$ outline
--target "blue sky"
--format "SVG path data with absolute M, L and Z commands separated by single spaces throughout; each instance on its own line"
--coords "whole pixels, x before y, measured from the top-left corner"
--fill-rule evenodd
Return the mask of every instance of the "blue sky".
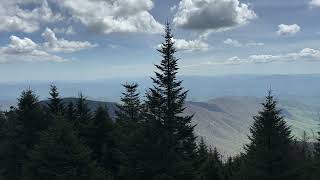
M 0 0 L 0 18 L 5 20 L 0 23 L 0 81 L 57 80 L 89 80 L 119 77 L 130 77 L 151 75 L 154 69 L 153 64 L 161 61 L 156 49 L 162 40 L 163 25 L 167 19 L 171 22 L 174 31 L 176 44 L 182 75 L 199 75 L 208 76 L 238 74 L 299 74 L 320 73 L 320 26 L 317 21 L 320 17 L 320 0 L 188 0 L 19 0 L 5 1 Z

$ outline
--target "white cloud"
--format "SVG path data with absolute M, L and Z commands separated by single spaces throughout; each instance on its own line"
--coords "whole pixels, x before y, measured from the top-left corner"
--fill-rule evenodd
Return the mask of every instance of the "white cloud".
M 308 3 L 313 7 L 320 7 L 320 0 L 312 0 Z
M 10 43 L 4 47 L 0 47 L 0 63 L 24 62 L 45 61 L 62 62 L 66 61 L 66 60 L 60 57 L 46 52 L 42 50 L 40 46 L 28 38 L 24 38 L 22 39 L 16 36 L 10 36 Z
M 74 30 L 73 26 L 69 26 L 66 28 L 53 28 L 53 32 L 58 33 L 63 33 L 67 35 L 72 35 L 76 34 L 75 30 Z
M 73 52 L 97 46 L 87 41 L 82 42 L 80 41 L 69 41 L 64 39 L 60 39 L 56 37 L 54 32 L 48 28 L 42 33 L 42 37 L 46 40 L 43 44 L 39 44 L 26 37 L 22 39 L 16 36 L 10 36 L 10 43 L 5 46 L 0 47 L 0 63 L 26 62 L 37 62 L 46 61 L 59 62 L 63 62 L 68 61 L 63 58 L 52 53 L 53 52 L 65 52 L 63 53 Z
M 236 47 L 241 47 L 242 45 L 239 41 L 228 38 L 229 39 L 224 40 L 223 42 L 224 44 Z
M 247 43 L 242 43 L 237 40 L 236 40 L 229 38 L 225 40 L 222 42 L 226 45 L 227 45 L 235 47 L 241 47 L 245 46 L 249 47 L 256 46 L 263 46 L 264 44 L 265 43 L 255 42 L 252 41 Z
M 278 28 L 279 28 L 277 32 L 277 34 L 282 36 L 289 35 L 293 35 L 297 33 L 301 30 L 300 26 L 296 24 L 288 25 L 284 24 L 280 24 L 279 26 L 278 24 Z
M 58 39 L 55 34 L 51 29 L 47 28 L 46 29 L 42 34 L 42 36 L 46 41 L 43 45 L 44 48 L 49 51 L 58 52 L 73 52 L 85 49 L 91 48 L 97 46 L 94 44 L 89 43 L 91 42 L 85 41 L 84 42 L 78 41 L 70 41 L 60 38 L 62 39 Z
M 41 23 L 50 23 L 62 20 L 62 16 L 53 12 L 49 6 L 47 0 L 39 1 L 33 1 L 13 0 L 8 1 L 1 1 L 0 6 L 0 18 L 2 21 L 0 24 L 0 31 L 6 31 L 10 32 L 19 31 L 27 33 L 31 33 L 39 30 Z M 34 4 L 35 8 L 31 9 L 22 8 L 23 6 L 28 4 Z
M 249 8 L 248 4 L 240 3 L 239 0 L 182 0 L 179 4 L 177 13 L 175 15 L 173 21 L 176 26 L 181 27 L 186 29 L 190 29 L 204 31 L 218 31 L 227 30 L 234 27 L 246 24 L 257 17 L 254 11 Z
M 158 33 L 163 31 L 163 26 L 158 22 L 154 18 L 149 12 L 154 6 L 152 0 L 86 0 L 55 0 L 56 4 L 62 9 L 68 13 L 74 19 L 80 22 L 91 30 L 91 31 L 103 33 L 124 32 L 137 32 Z
M 259 42 L 258 42 L 250 42 L 245 45 L 247 46 L 262 46 L 266 44 Z
M 199 39 L 193 40 L 177 39 L 173 39 L 173 40 L 175 44 L 174 44 L 177 50 L 186 51 L 203 51 L 208 49 L 209 47 L 209 45 L 205 42 Z
M 229 64 L 233 65 L 242 64 L 258 64 L 263 63 L 282 62 L 302 61 L 320 61 L 320 50 L 318 50 L 310 48 L 305 48 L 298 52 L 284 54 L 274 55 L 268 54 L 252 55 L 246 58 L 240 58 L 237 56 L 231 57 L 224 63 L 221 64 Z
M 176 11 L 177 7 L 177 5 L 175 5 L 171 7 L 170 10 L 172 12 Z

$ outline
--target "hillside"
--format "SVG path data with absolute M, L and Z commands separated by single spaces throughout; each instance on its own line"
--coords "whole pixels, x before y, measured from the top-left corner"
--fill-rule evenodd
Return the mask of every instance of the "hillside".
M 253 116 L 257 114 L 258 110 L 260 110 L 263 99 L 252 97 L 222 97 L 199 103 L 191 102 L 188 103 L 188 107 L 186 113 L 195 115 L 193 121 L 196 125 L 195 132 L 197 136 L 203 137 L 207 144 L 216 147 L 226 156 L 239 153 L 243 150 L 243 145 L 248 142 L 249 127 L 253 122 Z M 280 103 L 280 107 L 285 118 L 289 125 L 292 127 L 294 136 L 298 139 L 300 139 L 304 131 L 308 132 L 311 141 L 313 137 L 313 131 L 317 129 L 320 122 L 318 121 L 316 109 L 294 101 L 285 101 Z

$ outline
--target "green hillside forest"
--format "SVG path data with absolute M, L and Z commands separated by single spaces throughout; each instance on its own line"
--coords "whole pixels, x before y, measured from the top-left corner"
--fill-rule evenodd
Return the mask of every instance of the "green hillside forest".
M 0 114 L 0 179 L 7 180 L 320 180 L 320 125 L 317 142 L 310 143 L 305 139 L 297 139 L 293 136 L 291 127 L 285 121 L 271 90 L 267 91 L 262 108 L 256 112 L 248 134 L 249 139 L 242 151 L 237 152 L 232 156 L 224 158 L 216 147 L 206 145 L 205 141 L 194 134 L 195 126 L 191 122 L 195 114 L 183 114 L 186 107 L 186 99 L 188 92 L 183 86 L 183 82 L 177 79 L 179 69 L 178 64 L 179 60 L 175 55 L 173 37 L 169 24 L 167 24 L 162 45 L 158 50 L 162 61 L 156 65 L 157 70 L 152 77 L 153 85 L 143 94 L 137 93 L 138 83 L 124 83 L 120 104 L 116 108 L 115 115 L 111 115 L 106 106 L 99 106 L 94 111 L 88 106 L 85 95 L 80 94 L 76 101 L 63 104 L 58 89 L 55 85 L 50 86 L 49 100 L 44 104 L 38 100 L 38 96 L 30 89 L 24 90 L 19 97 L 17 106 Z M 237 107 L 240 112 L 241 107 Z

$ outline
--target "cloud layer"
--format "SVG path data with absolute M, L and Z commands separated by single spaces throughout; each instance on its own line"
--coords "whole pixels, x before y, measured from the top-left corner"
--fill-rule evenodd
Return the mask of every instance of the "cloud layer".
M 40 25 L 46 23 L 51 23 L 59 21 L 63 19 L 62 15 L 58 13 L 54 13 L 50 7 L 49 8 L 48 1 L 44 0 L 39 4 L 40 1 L 13 0 L 12 0 L 8 1 L 1 1 L 0 6 L 0 18 L 2 22 L 0 24 L 0 31 L 14 32 L 17 31 L 28 33 L 34 32 L 40 29 Z M 22 8 L 23 5 L 31 4 L 35 4 L 37 2 L 38 4 L 33 10 Z
M 320 0 L 311 0 L 310 3 L 311 6 L 316 7 L 320 7 Z
M 175 25 L 182 28 L 189 29 L 204 31 L 220 31 L 229 29 L 238 26 L 246 24 L 257 17 L 255 13 L 247 4 L 241 3 L 237 0 L 182 0 L 179 4 L 178 10 L 174 17 L 173 21 Z
M 66 53 L 78 51 L 85 49 L 91 48 L 97 46 L 94 44 L 92 44 L 86 41 L 85 42 L 75 41 L 69 41 L 64 39 L 60 39 L 56 37 L 54 32 L 48 28 L 41 34 L 46 41 L 42 44 L 35 43 L 35 42 L 28 38 L 20 38 L 14 35 L 10 36 L 10 43 L 0 48 L 0 63 L 28 62 L 52 61 L 53 62 L 63 62 L 67 61 L 67 60 L 57 55 L 53 54 L 54 53 L 61 52 Z
M 47 28 L 46 29 L 42 34 L 42 36 L 46 41 L 43 45 L 44 48 L 49 51 L 56 52 L 73 52 L 85 49 L 91 48 L 97 46 L 94 44 L 89 43 L 91 42 L 86 41 L 82 42 L 78 41 L 69 41 L 62 38 L 60 39 L 57 38 L 55 34 L 51 29 Z
M 82 24 L 90 31 L 102 33 L 125 32 L 135 32 L 158 33 L 163 31 L 163 26 L 153 18 L 150 12 L 154 5 L 152 0 L 72 0 L 9 0 L 0 2 L 0 17 L 2 21 L 0 24 L 0 31 L 14 32 L 15 31 L 30 33 L 40 30 L 41 25 L 66 20 Z M 50 5 L 54 5 L 56 13 L 50 6 Z
M 78 21 L 84 25 L 90 30 L 94 32 L 104 33 L 123 32 L 138 32 L 157 33 L 162 32 L 163 26 L 158 22 L 154 18 L 149 12 L 154 6 L 152 0 L 93 0 L 55 0 L 57 4 L 61 9 L 65 11 L 74 19 Z
M 10 36 L 10 42 L 9 44 L 5 46 L 0 48 L 0 63 L 4 63 L 25 62 L 45 61 L 62 62 L 66 61 L 66 60 L 58 56 L 48 53 L 45 51 L 37 44 L 30 39 L 28 38 L 24 38 L 22 39 L 16 36 Z

